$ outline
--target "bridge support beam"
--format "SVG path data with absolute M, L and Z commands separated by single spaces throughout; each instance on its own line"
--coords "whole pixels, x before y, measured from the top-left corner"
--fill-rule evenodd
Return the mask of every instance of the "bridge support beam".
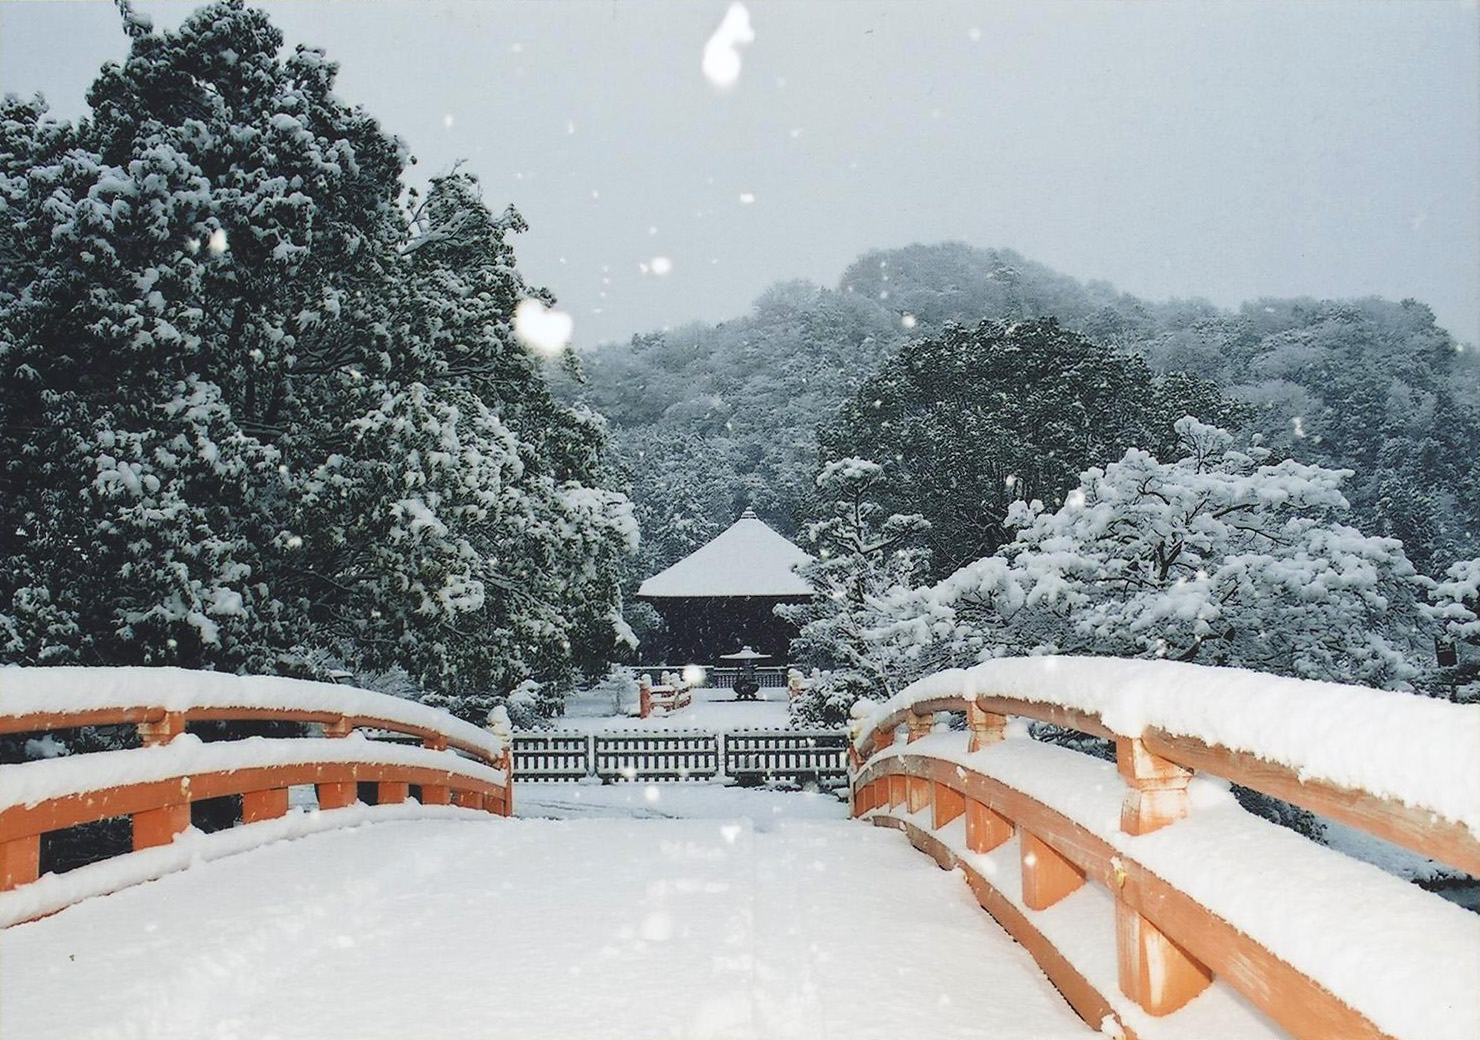
M 1188 784 L 1192 776 L 1192 771 L 1148 751 L 1140 739 L 1122 738 L 1116 740 L 1117 767 L 1128 786 L 1122 805 L 1121 831 L 1136 835 L 1148 833 L 1186 816 L 1189 808 Z
M 933 783 L 932 817 L 932 829 L 939 829 L 962 815 L 965 810 L 965 795 L 940 782 Z
M 1160 1016 L 1177 1010 L 1203 991 L 1211 983 L 1212 973 L 1133 907 L 1116 897 L 1116 914 L 1118 973 L 1120 990 L 1150 1014 Z
M 429 785 L 423 784 L 421 788 L 421 802 L 425 805 L 445 805 L 450 803 L 450 789 L 444 785 Z
M 0 843 L 0 891 L 10 890 L 37 880 L 39 873 L 40 835 L 36 834 L 23 837 Z
M 170 844 L 175 836 L 191 826 L 190 805 L 187 801 L 182 803 L 136 813 L 132 817 L 132 843 L 134 851 Z
M 1085 875 L 1076 865 L 1036 835 L 1024 829 L 1020 831 L 1021 841 L 1020 854 L 1023 901 L 1030 909 L 1039 910 L 1045 909 L 1079 888 L 1085 882 Z
M 377 784 L 377 804 L 397 804 L 404 803 L 409 798 L 409 783 L 401 782 L 382 781 Z
M 242 818 L 243 824 L 278 818 L 286 814 L 289 802 L 289 792 L 287 788 L 272 789 L 245 793 L 243 797 Z
M 987 853 L 997 848 L 1012 837 L 1014 827 L 1010 821 L 980 801 L 970 800 L 966 810 L 966 842 L 969 850 L 978 853 Z

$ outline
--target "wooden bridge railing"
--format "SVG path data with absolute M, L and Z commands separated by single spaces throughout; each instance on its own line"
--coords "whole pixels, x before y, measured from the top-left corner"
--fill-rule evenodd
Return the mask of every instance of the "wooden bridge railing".
M 903 831 L 943 867 L 960 867 L 980 904 L 1029 950 L 1065 997 L 1093 1027 L 1113 1015 L 1124 1032 L 1183 1007 L 1218 978 L 1294 1037 L 1480 1036 L 1480 1002 L 1468 988 L 1480 974 L 1480 921 L 1459 907 L 1237 809 L 1214 787 L 1216 811 L 1193 811 L 1193 773 L 1207 773 L 1277 797 L 1469 873 L 1480 876 L 1480 709 L 1396 693 L 1289 680 L 1165 662 L 1039 658 L 1004 660 L 929 677 L 876 710 L 858 710 L 851 759 L 853 814 Z M 1053 944 L 1038 916 L 1088 882 L 1096 882 L 1113 897 L 1117 977 L 1109 986 Z M 1046 722 L 1115 741 L 1115 765 L 1064 747 L 1007 738 L 1010 716 Z M 1452 1004 L 1418 1026 L 1389 996 L 1404 976 L 1432 983 L 1433 972 L 1460 973 L 1460 988 L 1406 999 Z M 1427 947 L 1397 949 L 1380 924 L 1384 914 L 1399 914 L 1408 930 L 1463 961 L 1421 970 Z M 1287 951 L 1278 938 L 1292 934 L 1249 908 L 1261 900 L 1314 933 L 1322 950 Z M 1337 892 L 1312 892 L 1311 877 L 1341 886 L 1340 874 L 1366 897 L 1380 890 L 1380 905 L 1354 905 L 1317 923 L 1309 918 L 1340 903 Z M 983 858 L 1017 837 L 1017 863 L 1011 883 Z M 1236 894 L 1216 877 L 1228 871 L 1268 879 Z M 937 712 L 962 712 L 965 732 L 934 732 Z M 1301 725 L 1325 711 L 1338 713 L 1325 727 Z M 1332 742 L 1349 742 L 1343 754 L 1332 754 Z
M 189 827 L 191 802 L 231 795 L 242 796 L 242 825 L 271 820 L 287 814 L 291 786 L 314 785 L 319 810 L 346 808 L 357 801 L 359 783 L 377 784 L 377 805 L 406 802 L 414 785 L 423 805 L 455 805 L 505 815 L 512 813 L 512 765 L 507 735 L 485 731 L 425 705 L 350 687 L 273 677 L 245 677 L 170 669 L 122 668 L 0 668 L 0 734 L 32 734 L 99 726 L 134 725 L 144 747 L 73 755 L 0 766 L 0 893 L 38 881 L 41 836 L 46 833 L 114 817 L 130 817 L 134 852 L 168 844 Z M 184 730 L 190 722 L 251 720 L 317 725 L 323 737 L 251 738 L 204 743 Z M 409 735 L 422 741 L 420 747 L 363 739 L 359 727 Z

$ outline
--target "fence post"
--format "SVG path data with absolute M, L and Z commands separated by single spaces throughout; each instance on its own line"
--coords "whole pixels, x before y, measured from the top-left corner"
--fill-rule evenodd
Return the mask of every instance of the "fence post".
M 978 706 L 974 700 L 967 707 L 967 723 L 969 730 L 968 752 L 974 752 L 1005 739 L 1006 716 L 988 712 Z
M 932 783 L 927 777 L 909 776 L 907 780 L 907 809 L 911 814 L 922 810 L 932 802 Z
M 652 693 L 650 679 L 645 673 L 639 680 L 639 718 L 646 718 L 650 716 L 652 709 Z

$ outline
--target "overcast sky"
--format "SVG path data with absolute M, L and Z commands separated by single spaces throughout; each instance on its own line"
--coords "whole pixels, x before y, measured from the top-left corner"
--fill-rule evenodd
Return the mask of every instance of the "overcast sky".
M 834 286 L 845 265 L 866 249 L 951 239 L 1010 248 L 1082 279 L 1104 279 L 1143 297 L 1202 296 L 1227 307 L 1260 295 L 1418 297 L 1460 338 L 1475 343 L 1480 322 L 1480 8 L 1476 3 L 1180 3 L 750 2 L 753 37 L 733 89 L 716 90 L 700 70 L 704 44 L 725 16 L 725 2 L 384 2 L 299 0 L 264 4 L 289 40 L 322 46 L 341 64 L 340 95 L 365 106 L 412 148 L 421 178 L 466 158 L 495 210 L 512 201 L 533 227 L 515 243 L 527 277 L 552 288 L 574 317 L 578 347 L 696 318 L 716 320 L 740 314 L 768 283 L 798 276 Z M 0 1 L 0 91 L 45 94 L 57 115 L 76 116 L 99 63 L 125 55 L 125 39 L 110 3 Z M 176 26 L 194 5 L 142 2 L 158 26 Z M 651 272 L 655 256 L 672 263 L 666 276 Z

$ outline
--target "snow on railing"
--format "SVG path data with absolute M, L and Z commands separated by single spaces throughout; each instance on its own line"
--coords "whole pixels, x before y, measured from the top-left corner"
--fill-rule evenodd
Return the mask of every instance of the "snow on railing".
M 356 803 L 359 783 L 376 783 L 378 805 L 405 802 L 415 786 L 422 805 L 453 805 L 507 815 L 512 812 L 511 759 L 507 735 L 485 731 L 425 705 L 354 688 L 275 677 L 240 677 L 222 673 L 140 668 L 0 668 L 0 734 L 25 734 L 109 725 L 135 725 L 145 747 L 67 756 L 0 766 L 0 904 L 20 888 L 38 883 L 41 835 L 117 816 L 131 818 L 134 852 L 172 844 L 190 827 L 190 803 L 234 794 L 242 797 L 241 823 L 256 824 L 287 815 L 291 787 L 314 785 L 319 810 L 340 810 Z M 318 725 L 326 738 L 253 738 L 207 742 L 183 731 L 188 723 L 203 721 L 274 721 Z M 97 882 L 49 886 L 70 895 L 61 905 L 34 903 L 37 914 L 51 912 L 72 901 L 143 879 L 132 866 L 93 864 L 80 869 Z M 364 739 L 359 727 L 411 735 L 422 747 Z M 150 859 L 163 873 L 187 864 L 158 854 Z M 24 917 L 0 906 L 0 920 L 7 924 Z M 258 828 L 267 841 L 282 828 Z M 345 822 L 362 818 L 346 812 Z
M 1404 694 L 1168 662 L 1048 657 L 1001 660 L 927 677 L 884 704 L 857 709 L 852 752 L 854 813 L 900 829 L 944 866 L 961 867 L 981 904 L 1030 951 L 1081 1016 L 1097 1027 L 1108 1015 L 1124 1033 L 1145 1038 L 1207 1028 L 1207 1018 L 1174 1021 L 1247 1002 L 1292 1035 L 1460 1040 L 1480 1035 L 1480 1011 L 1471 986 L 1480 973 L 1480 918 L 1428 892 L 1244 811 L 1207 773 L 1291 802 L 1475 875 L 1480 874 L 1480 709 Z M 1009 716 L 1045 721 L 1116 742 L 1115 764 L 1048 743 L 1009 738 Z M 1116 954 L 1110 978 L 1089 934 L 1114 934 Z M 935 713 L 964 712 L 965 732 L 935 732 Z M 894 743 L 901 723 L 909 741 Z

